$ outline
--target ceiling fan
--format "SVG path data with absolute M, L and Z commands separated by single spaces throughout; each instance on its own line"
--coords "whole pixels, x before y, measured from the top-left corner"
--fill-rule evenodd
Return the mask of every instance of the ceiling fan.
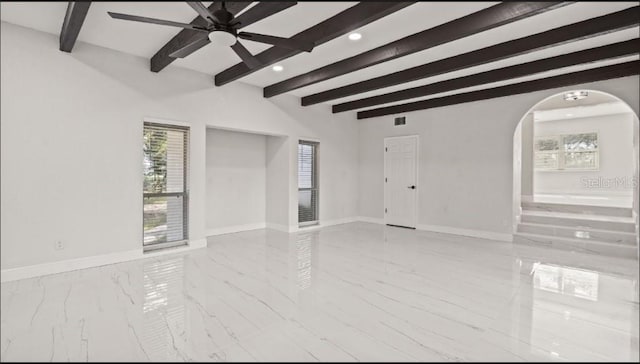
M 247 32 L 238 32 L 238 30 L 296 4 L 298 2 L 266 2 L 256 4 L 237 17 L 227 10 L 223 0 L 217 10 L 211 11 L 200 2 L 186 2 L 207 22 L 203 26 L 145 17 L 111 12 L 107 13 L 113 18 L 155 24 L 179 27 L 199 32 L 204 35 L 196 40 L 173 52 L 169 56 L 175 58 L 184 58 L 209 43 L 225 46 L 230 46 L 245 64 L 251 69 L 259 67 L 261 63 L 239 42 L 237 38 L 273 45 L 279 47 L 310 52 L 314 47 L 314 43 L 299 40 Z

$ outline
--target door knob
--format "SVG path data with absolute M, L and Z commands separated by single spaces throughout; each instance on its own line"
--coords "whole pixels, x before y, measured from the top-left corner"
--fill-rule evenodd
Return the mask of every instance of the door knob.
M 416 186 L 414 185 L 407 187 L 410 189 L 416 189 Z

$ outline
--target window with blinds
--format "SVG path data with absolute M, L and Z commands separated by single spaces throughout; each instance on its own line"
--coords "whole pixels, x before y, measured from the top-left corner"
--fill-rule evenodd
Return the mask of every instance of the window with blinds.
M 551 136 L 537 137 L 534 146 L 534 154 L 535 170 L 561 171 L 566 170 L 599 170 L 599 158 L 598 135 L 595 131 L 591 133 L 569 134 Z
M 187 127 L 149 123 L 145 123 L 143 148 L 144 154 L 143 166 L 144 174 L 143 199 L 143 246 L 147 249 L 152 249 L 182 244 L 186 243 L 188 236 L 188 202 L 187 187 L 189 131 Z
M 300 226 L 315 224 L 318 222 L 318 172 L 317 166 L 318 146 L 317 142 L 304 141 L 300 140 L 298 147 L 298 218 Z

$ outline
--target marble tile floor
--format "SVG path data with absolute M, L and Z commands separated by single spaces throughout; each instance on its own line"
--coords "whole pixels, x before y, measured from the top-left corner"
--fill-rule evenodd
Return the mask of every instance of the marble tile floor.
M 529 246 L 362 223 L 352 223 L 292 234 L 261 230 L 211 237 L 206 249 L 1 284 L 1 361 L 474 361 L 638 361 L 639 338 L 638 267 L 637 260 L 609 258 Z

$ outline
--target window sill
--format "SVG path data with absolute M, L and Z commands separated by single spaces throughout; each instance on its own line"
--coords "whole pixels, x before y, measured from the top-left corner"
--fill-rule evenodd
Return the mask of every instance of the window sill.
M 544 173 L 551 172 L 559 172 L 563 173 L 568 172 L 600 172 L 600 170 L 598 169 L 535 169 L 534 172 L 546 172 Z

